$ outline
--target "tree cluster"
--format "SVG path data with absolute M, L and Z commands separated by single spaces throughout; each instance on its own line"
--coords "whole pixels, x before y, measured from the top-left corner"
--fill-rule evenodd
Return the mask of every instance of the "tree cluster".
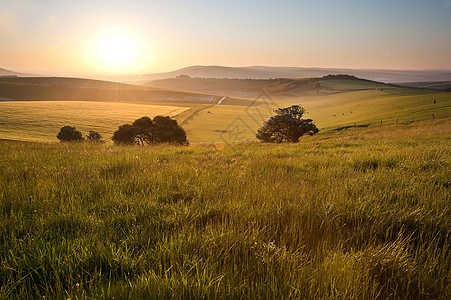
M 63 126 L 57 136 L 58 139 L 62 142 L 71 142 L 84 141 L 83 134 L 79 131 L 75 129 L 77 128 L 70 126 Z M 102 138 L 101 134 L 95 131 L 89 131 L 89 135 L 86 135 L 86 140 L 92 143 L 99 143 L 104 142 L 100 139 Z
M 148 117 L 143 117 L 136 120 L 131 124 L 126 124 L 119 126 L 118 130 L 114 132 L 112 139 L 116 144 L 137 144 L 144 145 L 144 143 L 150 144 L 161 143 L 186 144 L 188 143 L 185 131 L 177 123 L 177 121 L 172 119 L 168 116 L 157 116 L 153 118 L 153 120 Z
M 276 114 L 270 117 L 264 122 L 262 127 L 258 131 L 256 137 L 264 142 L 274 142 L 272 143 L 290 142 L 294 143 L 298 142 L 300 137 L 306 134 L 313 135 L 319 131 L 312 119 L 302 117 L 306 110 L 301 105 L 294 105 L 289 107 L 276 109 Z

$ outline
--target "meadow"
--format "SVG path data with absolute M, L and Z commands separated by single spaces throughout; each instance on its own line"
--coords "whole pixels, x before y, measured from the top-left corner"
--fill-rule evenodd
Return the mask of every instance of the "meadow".
M 121 124 L 131 123 L 135 120 L 145 115 L 151 117 L 158 115 L 164 115 L 175 116 L 190 108 L 177 106 L 144 104 L 108 102 L 82 101 L 0 101 L 0 137 L 4 139 L 51 142 L 57 141 L 56 136 L 61 128 L 66 125 L 75 126 L 79 130 L 86 134 L 91 130 L 99 132 L 106 140 L 110 139 L 114 132 Z
M 110 145 L 39 143 L 0 141 L 0 298 L 93 299 L 159 299 L 164 298 L 187 299 L 233 298 L 254 299 L 451 299 L 450 208 L 451 118 L 415 122 L 321 133 L 312 137 L 303 137 L 298 144 L 271 145 L 256 143 L 179 146 L 123 147 Z
M 226 104 L 205 106 L 203 110 L 198 111 L 190 121 L 182 123 L 183 128 L 187 131 L 189 139 L 194 142 L 206 143 L 217 142 L 240 142 L 255 139 L 255 132 L 269 116 L 274 114 L 274 110 L 280 107 L 285 107 L 295 104 L 301 104 L 306 110 L 305 117 L 312 118 L 320 130 L 327 131 L 334 130 L 341 127 L 355 125 L 365 125 L 390 124 L 436 118 L 445 118 L 451 116 L 451 93 L 440 93 L 428 91 L 404 89 L 374 90 L 358 90 L 340 91 L 292 96 L 263 96 L 259 99 L 242 101 L 241 105 L 235 102 L 231 105 Z
M 49 142 L 56 141 L 56 135 L 61 127 L 66 125 L 75 126 L 85 134 L 90 130 L 99 131 L 107 141 L 119 125 L 132 122 L 139 117 L 163 114 L 173 116 L 186 131 L 190 142 L 195 144 L 226 143 L 244 142 L 254 140 L 256 131 L 269 116 L 273 115 L 275 109 L 300 103 L 307 111 L 305 117 L 312 118 L 320 130 L 328 131 L 347 126 L 374 124 L 390 124 L 436 118 L 451 117 L 451 93 L 423 89 L 405 88 L 357 79 L 342 79 L 322 80 L 309 78 L 261 80 L 250 80 L 181 78 L 155 81 L 152 87 L 93 80 L 68 78 L 2 78 L 0 82 L 0 96 L 12 101 L 0 101 L 0 139 L 39 141 Z M 264 89 L 267 94 L 261 94 Z

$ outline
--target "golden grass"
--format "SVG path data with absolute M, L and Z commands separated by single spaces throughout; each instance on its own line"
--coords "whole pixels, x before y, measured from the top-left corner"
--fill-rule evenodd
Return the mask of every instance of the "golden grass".
M 0 138 L 18 140 L 41 141 L 49 142 L 57 141 L 56 136 L 61 127 L 68 125 L 75 126 L 79 130 L 86 134 L 91 130 L 98 131 L 106 139 L 110 138 L 119 125 L 132 122 L 139 117 L 146 116 L 152 117 L 158 115 L 165 115 L 174 116 L 179 114 L 188 109 L 187 107 L 139 104 L 118 103 L 110 102 L 78 101 L 4 101 L 0 103 Z
M 20 143 L 0 141 L 0 298 L 5 299 L 86 299 L 351 299 L 451 299 L 451 212 L 450 208 L 451 118 L 403 124 L 334 132 L 324 132 L 312 137 L 303 137 L 299 144 L 272 144 L 252 143 L 220 147 L 155 145 L 146 147 L 80 143 Z
M 283 107 L 295 104 L 300 104 L 305 107 L 307 112 L 304 116 L 314 120 L 320 130 L 329 130 L 348 125 L 379 124 L 382 119 L 384 125 L 399 122 L 427 119 L 437 118 L 451 117 L 451 93 L 427 93 L 421 94 L 403 93 L 396 91 L 386 91 L 366 90 L 324 95 L 312 95 L 293 97 L 272 97 L 272 100 L 258 100 L 254 106 L 249 100 L 242 103 L 244 105 L 216 105 L 197 112 L 195 117 L 189 122 L 182 124 L 188 134 L 188 138 L 193 142 L 237 142 L 254 139 L 257 130 L 269 115 L 274 114 L 273 110 L 279 107 Z M 269 107 L 264 106 L 264 101 L 268 101 Z M 435 98 L 437 103 L 432 103 Z
M 329 130 L 344 126 L 370 124 L 389 124 L 408 121 L 437 118 L 445 118 L 451 116 L 451 93 L 389 87 L 375 83 L 351 80 L 328 80 L 321 83 L 327 90 L 303 92 L 293 96 L 287 96 L 282 93 L 275 93 L 267 106 L 264 99 L 254 102 L 255 98 L 242 99 L 228 98 L 220 105 L 214 105 L 206 101 L 210 95 L 158 90 L 152 88 L 98 81 L 66 79 L 13 79 L 9 82 L 0 83 L 0 97 L 7 95 L 16 95 L 19 99 L 32 96 L 38 99 L 69 100 L 74 99 L 100 99 L 104 101 L 124 101 L 161 106 L 174 105 L 178 108 L 168 110 L 183 126 L 191 143 L 232 143 L 253 140 L 256 132 L 266 118 L 273 114 L 274 109 L 299 103 L 307 109 L 306 117 L 313 119 L 320 130 Z M 120 125 L 147 114 L 154 115 L 160 113 L 143 105 L 141 115 L 139 106 L 128 106 L 119 103 L 117 109 L 99 108 L 90 103 L 72 105 L 66 109 L 61 108 L 54 114 L 50 102 L 37 102 L 33 104 L 4 102 L 0 102 L 0 138 L 27 140 L 53 140 L 62 125 L 73 125 L 84 131 L 89 130 L 101 131 L 105 138 L 110 138 L 113 131 Z M 211 91 L 236 92 L 257 96 L 259 89 L 267 87 L 271 91 L 283 90 L 290 80 L 230 80 L 208 79 L 184 79 L 174 81 L 180 84 L 187 81 L 193 84 L 192 90 Z M 294 81 L 304 84 L 309 79 L 297 79 Z M 161 83 L 174 84 L 170 79 Z M 32 109 L 26 105 L 33 105 Z M 190 86 L 184 86 L 189 90 Z

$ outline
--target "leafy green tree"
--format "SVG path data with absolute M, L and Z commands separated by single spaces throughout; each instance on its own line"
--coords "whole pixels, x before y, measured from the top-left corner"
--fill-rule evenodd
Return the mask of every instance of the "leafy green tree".
M 69 126 L 65 126 L 61 128 L 59 134 L 58 132 L 57 138 L 62 142 L 78 141 L 82 141 L 83 140 L 83 136 L 81 132 L 76 130 L 76 128 L 74 127 Z
M 152 120 L 148 117 L 142 117 L 142 118 L 135 120 L 132 125 L 135 131 L 135 137 L 140 144 L 144 146 L 144 142 L 148 143 L 148 144 L 152 142 L 153 136 L 153 124 Z
M 172 119 L 168 116 L 156 116 L 153 120 L 154 129 L 153 130 L 153 143 L 165 143 L 186 144 L 187 142 L 187 138 L 186 133 L 184 129 L 178 125 L 177 121 Z
M 95 131 L 89 131 L 89 133 L 90 134 L 86 135 L 87 140 L 92 143 L 98 143 L 102 142 L 101 139 L 102 137 L 100 133 Z
M 319 131 L 312 119 L 302 117 L 305 111 L 303 107 L 299 105 L 293 105 L 292 107 L 280 108 L 275 111 L 276 115 L 270 117 L 264 122 L 262 127 L 258 131 L 256 137 L 264 142 L 274 142 L 272 143 L 290 142 L 294 143 L 298 142 L 300 137 L 306 134 L 313 135 Z
M 118 130 L 115 131 L 112 138 L 115 144 L 132 144 L 136 143 L 135 140 L 135 136 L 136 134 L 135 129 L 132 125 L 128 124 L 123 125 L 119 126 Z
M 298 105 L 292 105 L 292 106 L 284 108 L 279 108 L 276 110 L 275 111 L 277 115 L 289 116 L 289 117 L 300 120 L 305 112 L 305 110 L 302 106 Z
M 185 130 L 178 125 L 177 121 L 172 119 L 168 116 L 156 116 L 153 120 L 148 117 L 143 117 L 134 121 L 132 125 L 127 124 L 125 125 L 121 125 L 117 131 L 113 135 L 112 139 L 117 144 L 135 144 L 133 143 L 144 145 L 144 142 L 148 144 L 159 143 L 165 143 L 186 144 L 188 143 Z

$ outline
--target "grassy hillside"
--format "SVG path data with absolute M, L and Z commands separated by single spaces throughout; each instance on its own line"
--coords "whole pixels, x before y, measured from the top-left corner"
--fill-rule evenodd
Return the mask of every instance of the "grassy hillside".
M 85 101 L 8 101 L 6 102 L 0 102 L 0 138 L 4 139 L 53 142 L 57 141 L 56 136 L 61 127 L 68 125 L 75 126 L 84 133 L 86 134 L 91 130 L 97 131 L 106 139 L 110 138 L 119 125 L 132 122 L 136 119 L 145 116 L 167 115 L 175 116 L 190 108 L 187 107 L 125 103 Z
M 417 82 L 401 83 L 401 85 L 406 86 L 415 87 L 432 89 L 439 90 L 444 90 L 451 91 L 451 81 L 443 81 L 441 82 Z
M 259 99 L 254 102 L 243 102 L 243 105 L 218 105 L 210 106 L 203 110 L 196 112 L 196 116 L 189 121 L 182 124 L 187 131 L 190 139 L 194 141 L 204 142 L 241 141 L 255 138 L 255 133 L 265 119 L 270 115 L 274 114 L 273 109 L 294 104 L 301 104 L 306 108 L 307 112 L 306 116 L 313 119 L 321 130 L 329 130 L 349 125 L 380 124 L 382 119 L 383 124 L 425 119 L 437 118 L 451 117 L 451 93 L 427 93 L 415 90 L 372 90 L 341 92 L 316 95 L 308 95 L 293 97 L 273 97 L 269 99 Z M 238 140 L 234 139 L 238 135 Z
M 15 100 L 63 101 L 92 101 L 115 102 L 137 103 L 148 102 L 159 102 L 163 101 L 168 102 L 217 102 L 221 97 L 212 95 L 171 91 L 140 86 L 120 83 L 87 79 L 69 78 L 45 77 L 19 78 L 4 78 L 0 77 L 0 99 Z
M 224 79 L 177 77 L 176 78 L 157 80 L 141 83 L 146 86 L 175 90 L 191 92 L 219 94 L 233 97 L 256 98 L 263 90 L 270 94 L 279 96 L 294 95 L 310 93 L 316 93 L 320 88 L 317 78 L 302 78 L 290 79 L 288 78 L 252 80 L 248 79 Z
M 332 78 L 310 79 L 236 80 L 202 79 L 181 78 L 159 82 L 167 84 L 163 88 L 172 89 L 185 89 L 185 91 L 172 91 L 108 82 L 78 79 L 56 78 L 24 78 L 20 83 L 13 80 L 7 84 L 0 80 L 0 97 L 9 93 L 19 99 L 30 97 L 40 100 L 51 100 L 56 102 L 22 102 L 0 101 L 0 138 L 26 140 L 56 141 L 55 136 L 62 125 L 75 125 L 84 131 L 91 130 L 100 131 L 108 139 L 119 124 L 130 122 L 144 115 L 166 114 L 174 115 L 188 133 L 188 139 L 193 143 L 234 143 L 254 139 L 256 131 L 267 118 L 279 107 L 300 104 L 304 106 L 308 112 L 306 116 L 313 119 L 321 130 L 329 130 L 352 125 L 391 123 L 425 119 L 451 117 L 451 93 L 397 87 L 353 78 L 348 79 Z M 99 99 L 104 105 L 90 101 L 61 103 L 57 100 L 66 100 L 75 99 Z M 270 98 L 260 94 L 265 89 Z M 228 95 L 225 98 L 211 94 Z M 150 103 L 154 106 L 138 106 Z M 248 98 L 236 97 L 241 95 Z
M 165 298 L 201 299 L 212 298 L 287 299 L 451 299 L 451 213 L 450 208 L 451 118 L 414 123 L 325 133 L 303 138 L 299 144 L 282 145 L 250 144 L 220 147 L 204 146 L 119 147 L 110 145 L 0 142 L 0 298 L 40 298 L 53 299 L 72 298 L 158 299 Z
M 172 78 L 182 75 L 188 75 L 192 77 L 209 78 L 226 78 L 231 79 L 235 78 L 244 79 L 294 78 L 299 77 L 305 78 L 310 77 L 321 77 L 330 74 L 350 74 L 362 78 L 385 82 L 397 82 L 442 81 L 447 81 L 451 80 L 451 70 L 410 70 L 356 69 L 334 68 L 312 68 L 290 67 L 274 67 L 262 66 L 240 67 L 212 66 L 192 66 L 170 72 L 135 76 L 129 80 L 144 80 Z
M 146 82 L 140 82 L 145 86 L 190 92 L 196 92 L 218 94 L 222 94 L 234 97 L 256 98 L 263 90 L 274 97 L 299 96 L 321 93 L 321 95 L 336 91 L 344 92 L 358 90 L 398 90 L 403 87 L 362 79 L 348 75 L 329 75 L 319 78 L 287 78 L 265 79 L 252 80 L 248 79 L 226 79 L 204 78 L 192 78 L 185 76 L 174 78 L 157 80 Z M 418 87 L 417 92 L 431 93 Z M 404 88 L 404 90 L 415 91 L 412 89 Z

